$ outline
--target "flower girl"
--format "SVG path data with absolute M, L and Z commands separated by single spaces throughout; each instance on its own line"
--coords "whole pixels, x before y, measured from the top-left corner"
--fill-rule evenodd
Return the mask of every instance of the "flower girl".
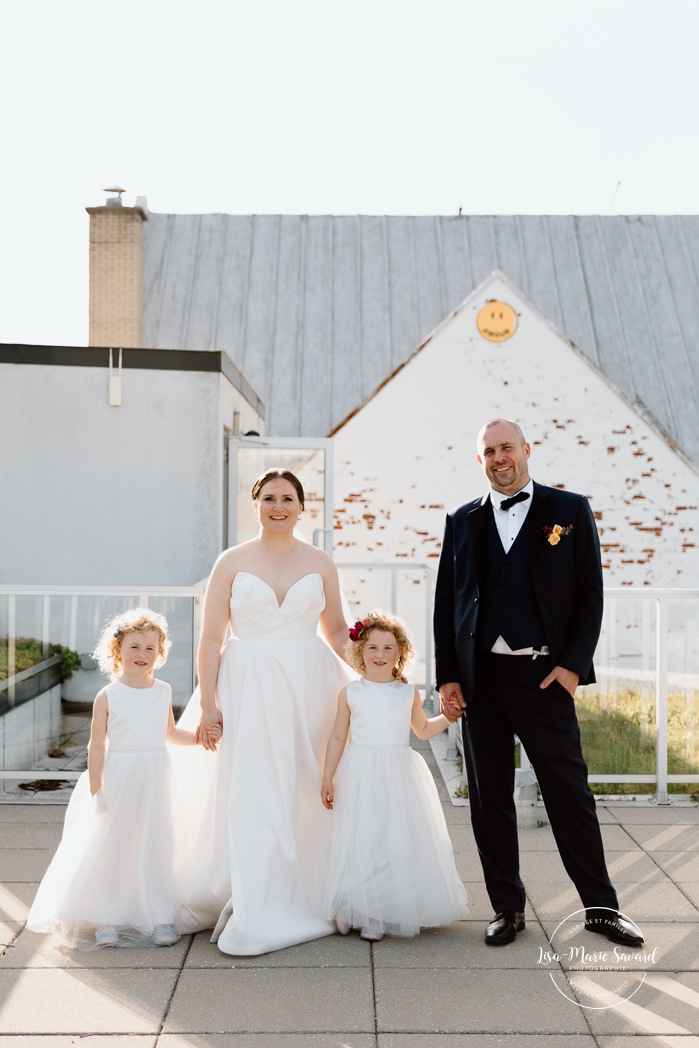
M 67 810 L 62 840 L 41 884 L 28 918 L 27 927 L 35 932 L 54 932 L 68 945 L 86 949 L 110 945 L 172 945 L 179 937 L 180 906 L 175 884 L 174 809 L 167 743 L 194 745 L 195 734 L 174 727 L 170 685 L 153 677 L 153 670 L 165 663 L 170 645 L 165 617 L 148 609 L 139 608 L 116 615 L 106 624 L 93 655 L 103 673 L 112 678 L 94 700 L 87 770 L 78 781 Z
M 429 739 L 448 727 L 445 716 L 426 718 L 416 687 L 399 679 L 413 652 L 405 626 L 398 617 L 376 610 L 351 629 L 345 658 L 362 676 L 340 692 L 336 720 L 327 750 L 320 797 L 325 807 L 334 811 L 326 916 L 334 918 L 341 935 L 359 927 L 362 938 L 378 942 L 385 932 L 403 936 L 416 935 L 422 927 L 437 926 L 467 916 L 467 894 L 456 870 L 451 843 L 434 781 L 424 759 L 409 747 L 410 727 L 420 739 Z M 336 791 L 332 783 L 339 765 Z M 351 742 L 344 748 L 351 727 Z

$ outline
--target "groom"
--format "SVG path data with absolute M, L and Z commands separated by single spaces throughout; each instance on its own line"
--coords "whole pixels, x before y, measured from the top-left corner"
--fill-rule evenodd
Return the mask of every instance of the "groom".
M 524 927 L 525 888 L 520 877 L 516 811 L 514 801 L 514 734 L 518 736 L 534 767 L 561 858 L 587 912 L 585 927 L 625 946 L 638 946 L 644 941 L 636 928 L 618 913 L 618 898 L 608 876 L 594 799 L 588 785 L 573 697 L 578 684 L 595 682 L 592 659 L 601 628 L 603 604 L 602 570 L 597 529 L 586 497 L 532 482 L 528 470 L 530 447 L 517 423 L 496 417 L 485 424 L 478 435 L 478 458 L 491 488 L 487 494 L 448 513 L 437 578 L 434 616 L 436 669 L 443 714 L 452 722 L 462 716 L 473 829 L 489 896 L 496 914 L 484 933 L 487 945 L 509 944 Z

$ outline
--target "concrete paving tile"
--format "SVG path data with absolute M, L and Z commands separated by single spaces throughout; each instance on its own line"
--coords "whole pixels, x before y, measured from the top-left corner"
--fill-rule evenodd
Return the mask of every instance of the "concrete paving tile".
M 375 971 L 378 1029 L 384 1033 L 462 1033 L 467 1030 L 473 1034 L 550 1033 L 553 1029 L 562 1035 L 589 1032 L 582 1009 L 573 1006 L 555 988 L 547 972 L 532 972 L 531 967 L 524 970 L 437 970 L 380 968 Z M 505 951 L 511 947 L 503 947 L 494 952 Z
M 533 878 L 527 878 L 526 883 L 526 889 L 529 906 L 525 911 L 527 918 L 533 910 L 533 915 L 540 919 L 551 919 L 560 920 L 579 909 L 581 905 L 580 898 L 575 888 L 570 880 L 552 880 L 547 883 Z
M 476 848 L 469 843 L 464 846 L 453 846 L 453 852 L 456 866 L 460 876 L 464 882 L 472 882 L 483 881 L 482 867 L 478 853 Z
M 695 825 L 699 824 L 699 804 L 672 803 L 667 806 L 659 806 L 655 804 L 630 803 L 626 804 L 609 805 L 606 810 L 615 816 L 621 823 L 626 825 L 641 824 L 659 825 L 664 824 L 680 824 Z
M 480 872 L 481 867 L 477 847 L 470 828 L 468 827 L 460 827 L 450 831 L 452 843 L 452 847 L 455 854 L 459 854 L 469 859 Z
M 699 1015 L 699 973 L 651 973 L 630 1000 L 620 1002 L 617 1006 L 600 1010 L 586 1009 L 585 1013 L 591 1032 L 598 1037 L 603 1034 L 619 1034 L 636 1035 L 636 1044 L 646 1046 L 640 1039 L 641 1035 L 650 1035 L 663 1038 L 663 1047 L 667 1035 L 678 1036 L 696 1034 Z M 615 973 L 598 973 L 598 975 L 612 975 Z
M 490 1048 L 567 1048 L 597 1048 L 595 1040 L 590 1036 L 577 1034 L 572 1042 L 570 1034 L 508 1034 L 505 1042 L 501 1034 L 466 1033 L 448 1034 L 385 1034 L 379 1033 L 378 1048 Z M 641 1048 L 637 1043 L 629 1048 Z M 645 1040 L 642 1047 L 647 1048 Z
M 699 881 L 699 853 L 694 852 L 690 854 L 674 851 L 659 851 L 652 852 L 652 858 L 660 868 L 670 876 L 673 881 Z
M 549 825 L 537 827 L 519 827 L 518 830 L 520 853 L 532 851 L 537 852 L 557 852 L 557 846 Z
M 468 895 L 469 914 L 467 919 L 487 923 L 492 919 L 493 910 L 482 880 L 462 879 Z M 480 862 L 476 868 L 471 867 L 470 874 L 471 878 L 480 874 Z M 457 857 L 457 870 L 460 863 Z
M 28 822 L 16 822 L 3 825 L 0 834 L 3 849 L 8 850 L 12 849 L 47 850 L 55 851 L 62 836 L 62 824 L 43 822 L 36 823 L 32 820 Z
M 634 920 L 650 921 L 655 920 L 682 921 L 699 921 L 699 905 L 694 903 L 677 887 L 668 880 L 667 883 L 641 884 L 634 887 L 630 886 L 622 899 L 620 895 L 620 904 L 622 911 L 633 916 Z
M 467 852 L 471 851 L 477 855 L 477 849 L 472 829 L 469 825 L 460 825 L 450 824 L 448 828 L 453 850 Z
M 630 852 L 641 848 L 633 831 L 621 825 L 601 824 L 601 831 L 603 843 L 606 852 Z
M 23 928 L 23 924 L 20 922 L 0 920 L 0 964 L 2 964 L 2 959 L 7 953 L 11 951 Z
M 279 969 L 187 970 L 181 974 L 166 1020 L 163 1033 L 271 1033 L 374 1032 L 374 1012 L 371 975 L 368 967 L 363 969 L 343 968 L 319 969 Z
M 479 857 L 475 849 L 464 852 L 456 850 L 454 852 L 455 864 L 459 875 L 465 883 L 480 880 L 482 881 L 482 869 Z
M 655 874 L 662 880 L 662 875 L 656 862 L 640 850 L 636 850 L 618 852 L 606 850 L 607 865 L 612 881 L 616 884 L 623 881 L 637 882 L 649 875 Z M 526 885 L 536 880 L 544 884 L 554 881 L 563 881 L 567 875 L 557 852 L 522 852 L 521 857 L 521 872 Z M 694 878 L 686 876 L 687 881 Z
M 549 826 L 534 828 L 519 828 L 519 841 L 520 853 L 527 852 L 557 852 L 558 850 L 553 833 Z M 623 826 L 616 824 L 607 824 L 601 823 L 601 828 L 603 843 L 606 851 L 626 851 L 639 848 L 638 844 Z
M 358 934 L 328 936 L 321 939 L 258 956 L 245 957 L 225 955 L 210 940 L 210 933 L 201 933 L 195 936 L 185 964 L 185 970 L 201 968 L 241 969 L 246 968 L 328 968 L 369 966 L 371 945 L 361 939 Z
M 38 888 L 38 882 L 22 882 L 18 883 L 6 882 L 0 885 L 0 918 L 21 921 L 25 920 Z
M 651 854 L 657 851 L 664 852 L 668 851 L 699 852 L 699 825 L 686 825 L 674 823 L 672 824 L 651 826 L 643 824 L 628 827 L 628 832 L 643 849 Z
M 601 936 L 583 932 L 574 939 L 575 946 L 583 945 L 590 954 L 595 955 L 599 964 L 616 963 L 617 956 L 628 971 L 656 972 L 699 971 L 699 925 L 695 923 L 664 923 L 642 922 L 639 926 L 646 940 L 643 946 L 635 948 L 616 946 Z M 558 944 L 557 949 L 562 954 L 561 939 L 554 936 L 558 924 L 552 922 L 544 922 L 545 937 L 550 941 L 553 935 Z
M 374 968 L 418 969 L 458 969 L 471 971 L 475 969 L 536 969 L 536 959 L 539 955 L 539 949 L 549 948 L 548 940 L 540 925 L 534 920 L 528 922 L 525 930 L 518 935 L 514 943 L 495 948 L 486 945 L 483 938 L 485 923 L 468 920 L 456 922 L 443 928 L 424 930 L 419 936 L 409 939 L 388 936 L 373 948 Z
M 190 937 L 186 936 L 170 947 L 135 948 L 128 947 L 106 948 L 90 951 L 75 950 L 64 947 L 51 935 L 39 934 L 25 930 L 15 941 L 11 950 L 6 951 L 0 961 L 0 969 L 16 968 L 20 969 L 31 968 L 84 968 L 92 970 L 114 968 L 138 969 L 145 968 L 171 968 L 179 970 L 182 966 L 190 944 Z
M 699 881 L 689 881 L 677 880 L 676 885 L 690 901 L 699 907 Z
M 62 825 L 65 818 L 67 803 L 55 804 L 42 804 L 26 803 L 22 804 L 10 803 L 0 803 L 0 824 L 25 823 L 31 821 L 32 825 L 36 825 L 40 823 L 50 823 Z M 4 840 L 4 829 L 2 835 Z
M 468 805 L 455 805 L 451 803 L 444 805 L 444 815 L 448 826 L 455 825 L 460 825 L 471 826 L 470 811 Z
M 20 849 L 56 851 L 59 845 L 63 831 L 63 826 L 58 823 L 10 823 L 2 827 L 1 833 L 3 849 L 15 848 Z
M 699 1036 L 675 1036 L 671 1035 L 663 1036 L 646 1036 L 642 1038 L 631 1035 L 627 1036 L 623 1035 L 600 1036 L 597 1040 L 597 1048 L 699 1048 Z
M 376 1048 L 376 1038 L 374 1034 L 334 1033 L 312 1034 L 308 1033 L 294 1034 L 284 1033 L 271 1033 L 186 1034 L 163 1035 L 158 1041 L 158 1048 Z M 104 1048 L 113 1048 L 110 1044 Z
M 54 849 L 21 850 L 15 849 L 0 852 L 0 882 L 13 881 L 20 881 L 40 882 L 54 854 Z
M 174 970 L 156 971 L 146 969 L 120 970 L 53 969 L 24 971 L 0 970 L 0 1033 L 47 1034 L 124 1033 L 157 1033 L 179 974 Z
M 617 885 L 621 911 L 638 921 L 659 920 L 699 920 L 699 908 L 667 877 L 662 880 L 632 884 Z M 538 917 L 542 920 L 560 920 L 581 908 L 581 902 L 577 892 L 570 881 L 561 882 L 557 881 L 545 885 L 529 881 L 527 885 L 527 894 Z
M 476 882 L 483 879 L 481 862 L 475 849 L 459 850 L 461 849 L 454 849 L 454 857 L 457 871 L 464 882 Z
M 79 1048 L 155 1048 L 157 1040 L 156 1035 L 128 1035 L 111 1035 L 81 1036 L 79 1042 Z M 0 1035 L 0 1048 L 76 1048 L 77 1043 L 74 1035 L 41 1035 L 33 1034 L 30 1042 L 27 1036 Z
M 601 824 L 621 824 L 615 813 L 614 807 L 598 803 L 596 806 L 598 819 Z

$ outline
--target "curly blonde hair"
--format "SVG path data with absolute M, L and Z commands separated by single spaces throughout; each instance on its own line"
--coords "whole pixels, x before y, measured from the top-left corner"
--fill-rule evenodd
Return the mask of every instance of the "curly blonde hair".
M 395 637 L 399 651 L 399 658 L 392 672 L 395 678 L 401 677 L 414 656 L 412 640 L 405 623 L 399 617 L 379 609 L 371 611 L 364 619 L 358 621 L 350 630 L 350 637 L 344 649 L 345 659 L 352 668 L 363 675 L 367 669 L 362 652 L 370 634 L 375 629 L 390 633 Z
M 158 655 L 155 664 L 156 669 L 166 662 L 171 643 L 168 636 L 168 623 L 163 615 L 147 608 L 139 607 L 114 615 L 106 623 L 91 657 L 96 660 L 101 671 L 112 680 L 117 679 L 122 669 L 121 648 L 126 635 L 133 632 L 144 633 L 151 630 L 157 631 L 159 638 Z

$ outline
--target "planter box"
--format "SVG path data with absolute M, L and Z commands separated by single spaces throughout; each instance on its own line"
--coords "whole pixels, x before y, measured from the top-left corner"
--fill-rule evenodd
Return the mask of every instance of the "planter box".
M 33 699 L 61 682 L 61 655 L 55 655 L 0 682 L 0 717 L 9 709 L 16 707 L 27 701 Z
M 59 732 L 61 712 L 61 657 L 56 655 L 5 680 L 0 683 L 0 770 L 18 770 L 31 767 L 45 756 L 50 740 Z

